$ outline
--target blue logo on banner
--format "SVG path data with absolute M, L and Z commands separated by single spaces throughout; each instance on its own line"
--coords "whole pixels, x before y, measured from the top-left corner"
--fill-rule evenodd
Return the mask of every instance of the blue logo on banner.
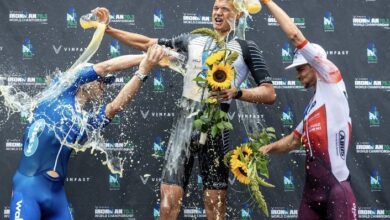
M 112 39 L 112 42 L 110 46 L 110 57 L 112 58 L 117 57 L 121 55 L 120 50 L 120 46 L 118 40 L 114 39 L 113 41 Z
M 77 17 L 75 9 L 72 6 L 68 11 L 66 16 L 67 24 L 67 28 L 77 28 Z
M 294 182 L 291 170 L 287 170 L 289 171 L 286 171 L 283 178 L 284 186 L 284 191 L 294 191 L 295 189 Z
M 368 63 L 376 63 L 378 62 L 377 51 L 377 50 L 374 43 L 370 42 L 368 45 L 367 50 L 367 55 Z
M 371 107 L 369 113 L 369 125 L 374 127 L 375 126 L 380 126 L 380 116 L 376 106 L 374 105 L 372 106 Z
M 372 191 L 381 191 L 382 189 L 382 180 L 380 175 L 379 174 L 378 170 L 374 169 L 371 172 L 370 180 L 371 190 Z
M 24 155 L 27 157 L 29 157 L 33 155 L 36 151 L 38 147 L 39 143 L 39 137 L 45 127 L 45 123 L 46 124 L 44 119 L 40 119 L 36 121 L 30 126 L 28 133 L 28 136 L 25 143 L 24 148 Z
M 33 51 L 33 47 L 31 43 L 29 38 L 27 37 L 26 37 L 23 44 L 22 49 L 22 53 L 23 59 L 31 59 L 34 55 Z
M 153 212 L 154 220 L 159 220 L 160 218 L 160 204 L 156 204 L 153 209 Z
M 203 190 L 203 184 L 202 177 L 199 175 L 197 175 L 197 185 L 199 190 Z
M 155 139 L 153 146 L 153 150 L 154 152 L 152 156 L 156 157 L 157 158 L 163 157 L 165 152 L 164 153 L 163 146 L 163 142 L 162 144 L 161 139 L 158 135 Z
M 156 29 L 160 29 L 164 28 L 164 17 L 162 13 L 161 9 L 158 8 L 154 10 L 154 28 Z
M 153 82 L 154 86 L 154 91 L 158 91 L 159 92 L 164 91 L 164 85 L 161 71 L 158 69 L 154 71 L 154 78 Z
M 110 189 L 118 189 L 120 188 L 119 175 L 117 174 L 109 174 L 109 183 Z
M 244 204 L 243 208 L 241 210 L 241 220 L 249 220 L 253 219 L 251 217 L 252 213 L 251 209 L 250 209 L 248 204 Z
M 334 31 L 334 17 L 333 19 L 332 15 L 330 11 L 328 11 L 325 13 L 324 20 L 324 30 L 325 32 Z
M 284 108 L 281 119 L 283 126 L 287 126 L 289 127 L 293 126 L 294 123 L 293 118 L 293 114 L 290 106 L 288 105 L 287 104 Z
M 293 50 L 291 48 L 289 43 L 287 41 L 282 48 L 282 62 L 285 63 L 291 63 L 293 60 Z

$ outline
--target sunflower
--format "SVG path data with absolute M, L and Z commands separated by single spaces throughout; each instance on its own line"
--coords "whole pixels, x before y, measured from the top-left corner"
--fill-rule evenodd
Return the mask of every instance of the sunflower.
M 250 180 L 247 175 L 248 171 L 247 165 L 239 160 L 232 157 L 231 161 L 230 159 L 231 170 L 234 175 L 239 181 L 240 182 L 244 184 L 249 184 L 250 182 Z
M 225 56 L 225 50 L 221 50 L 219 51 L 218 51 L 214 53 L 209 56 L 208 57 L 205 62 L 207 64 L 205 65 L 211 66 L 215 64 L 218 64 Z
M 206 79 L 208 83 L 214 90 L 218 90 L 225 89 L 229 88 L 233 79 L 234 71 L 231 65 L 227 64 L 219 63 L 220 64 L 213 65 L 211 69 L 208 72 L 207 77 Z
M 244 157 L 244 160 L 247 161 L 248 161 L 249 158 L 252 153 L 253 153 L 251 148 L 247 145 L 245 144 L 243 145 L 242 145 L 238 147 L 236 147 L 236 148 L 233 152 L 232 156 L 231 157 L 236 159 L 239 160 L 240 160 L 240 158 L 241 152 Z

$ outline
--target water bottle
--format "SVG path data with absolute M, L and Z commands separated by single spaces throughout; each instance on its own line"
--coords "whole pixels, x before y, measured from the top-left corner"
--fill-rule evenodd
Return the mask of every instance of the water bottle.
M 183 77 L 186 73 L 186 67 L 185 69 L 186 60 L 186 56 L 168 48 L 164 48 L 163 50 L 166 56 L 159 62 L 164 65 L 168 65 L 169 68 L 183 75 Z
M 95 11 L 91 11 L 93 12 L 84 15 L 80 17 L 80 26 L 84 29 L 92 28 L 96 28 L 100 22 L 98 16 L 97 16 Z M 108 20 L 107 24 L 109 23 L 109 20 Z M 108 19 L 109 19 L 109 16 L 108 14 Z
M 262 8 L 261 4 L 259 0 L 245 0 L 245 2 L 247 9 L 250 14 L 254 14 L 258 13 L 261 9 Z

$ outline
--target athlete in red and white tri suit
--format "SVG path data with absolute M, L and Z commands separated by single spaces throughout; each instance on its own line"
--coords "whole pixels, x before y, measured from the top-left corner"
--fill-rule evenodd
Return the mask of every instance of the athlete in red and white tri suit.
M 262 0 L 288 37 L 297 48 L 293 62 L 287 69 L 295 67 L 298 79 L 306 88 L 315 87 L 315 93 L 304 112 L 304 118 L 292 133 L 273 143 L 262 147 L 258 150 L 263 153 L 285 153 L 304 145 L 306 152 L 306 177 L 303 195 L 298 213 L 298 220 L 333 219 L 352 220 L 357 219 L 356 210 L 356 200 L 350 184 L 349 171 L 346 164 L 346 157 L 351 138 L 352 129 L 346 90 L 340 71 L 332 62 L 327 59 L 325 50 L 317 44 L 309 43 L 288 15 L 272 0 Z

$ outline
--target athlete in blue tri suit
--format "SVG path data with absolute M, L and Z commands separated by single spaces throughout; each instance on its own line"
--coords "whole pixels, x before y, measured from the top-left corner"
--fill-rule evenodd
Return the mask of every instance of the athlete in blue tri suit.
M 81 144 L 85 143 L 92 131 L 106 126 L 117 113 L 121 111 L 131 101 L 152 68 L 163 56 L 162 48 L 151 46 L 146 55 L 132 55 L 122 56 L 93 65 L 85 66 L 78 70 L 72 84 L 64 89 L 57 97 L 41 101 L 34 110 L 32 119 L 25 130 L 23 141 L 23 154 L 18 168 L 13 178 L 13 191 L 10 208 L 10 220 L 61 219 L 72 219 L 66 195 L 63 186 L 67 171 L 67 164 L 72 150 L 69 146 L 75 144 Z M 131 79 L 122 89 L 116 98 L 110 103 L 101 107 L 97 113 L 88 113 L 82 110 L 83 105 L 88 101 L 96 101 L 102 96 L 104 84 L 113 82 L 113 78 L 107 75 L 108 73 L 123 70 L 139 64 L 139 68 Z M 52 88 L 65 78 L 60 77 L 51 84 Z

